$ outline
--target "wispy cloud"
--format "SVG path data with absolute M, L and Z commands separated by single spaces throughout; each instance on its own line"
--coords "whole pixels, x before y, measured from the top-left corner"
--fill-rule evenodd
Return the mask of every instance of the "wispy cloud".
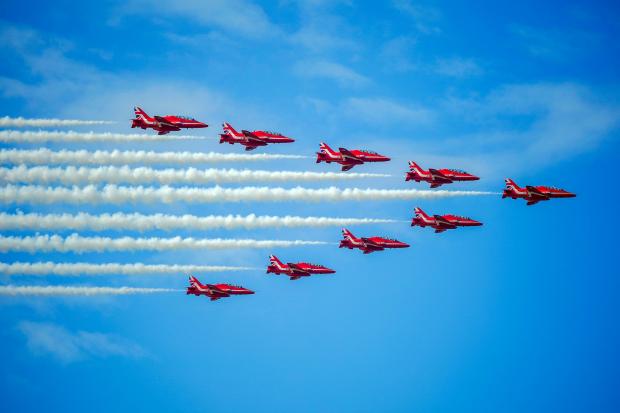
M 356 72 L 350 68 L 342 64 L 323 60 L 304 60 L 295 64 L 294 69 L 295 73 L 301 77 L 310 78 L 326 79 L 334 81 L 344 87 L 359 87 L 369 84 L 370 80 L 366 77 Z
M 442 58 L 438 59 L 435 66 L 435 70 L 438 74 L 450 77 L 463 78 L 481 75 L 483 71 L 479 64 L 474 59 L 468 58 L 454 57 L 452 58 Z
M 110 357 L 139 358 L 145 357 L 147 353 L 141 346 L 134 342 L 113 334 L 106 334 L 97 332 L 81 331 L 70 331 L 62 326 L 52 323 L 42 322 L 22 321 L 18 326 L 18 330 L 24 335 L 28 349 L 37 356 L 50 356 L 60 362 L 66 364 L 82 361 L 91 358 L 106 358 Z
M 360 97 L 358 98 L 348 98 L 342 104 L 342 109 L 345 114 L 365 123 L 380 123 L 385 124 L 393 122 L 403 122 L 409 124 L 426 124 L 431 122 L 436 117 L 432 110 L 422 107 L 406 104 L 383 98 L 372 98 Z
M 458 150 L 484 152 L 484 156 L 490 156 L 489 163 L 504 168 L 509 164 L 513 168 L 546 166 L 594 148 L 619 126 L 620 118 L 620 108 L 610 103 L 599 99 L 588 89 L 580 85 L 569 83 L 542 83 L 509 85 L 500 88 L 481 98 L 465 99 L 450 99 L 447 108 L 468 121 L 469 126 L 479 126 L 485 132 L 475 132 L 468 135 L 455 137 L 449 142 Z
M 441 14 L 440 10 L 432 6 L 422 5 L 411 0 L 392 0 L 393 6 L 399 11 L 409 16 L 412 20 L 417 31 L 422 34 L 437 34 L 441 33 L 441 29 L 438 25 L 438 23 L 441 18 Z
M 281 34 L 281 29 L 272 22 L 263 8 L 254 2 L 245 0 L 211 0 L 207 1 L 195 0 L 179 0 L 166 4 L 164 8 L 160 2 L 153 0 L 128 0 L 117 10 L 122 15 L 139 14 L 159 18 L 163 17 L 167 19 L 174 17 L 191 20 L 207 27 L 211 27 L 248 38 L 264 38 Z

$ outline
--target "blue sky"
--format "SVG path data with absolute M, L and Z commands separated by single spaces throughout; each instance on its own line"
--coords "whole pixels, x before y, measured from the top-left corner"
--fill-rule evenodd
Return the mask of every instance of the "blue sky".
M 557 411 L 618 411 L 618 282 L 615 272 L 617 195 L 612 182 L 618 163 L 619 89 L 618 5 L 612 2 L 424 2 L 286 1 L 255 3 L 244 0 L 223 1 L 21 2 L 7 0 L 0 11 L 0 115 L 114 120 L 117 124 L 91 128 L 96 131 L 128 132 L 134 104 L 152 113 L 187 113 L 209 123 L 208 140 L 158 143 L 48 144 L 52 149 L 135 149 L 243 152 L 239 146 L 218 145 L 216 135 L 223 120 L 247 129 L 276 129 L 296 138 L 295 144 L 268 147 L 264 152 L 313 155 L 322 139 L 334 146 L 367 147 L 392 157 L 391 163 L 361 166 L 357 172 L 393 173 L 393 178 L 337 183 L 333 185 L 381 188 L 424 188 L 402 179 L 409 159 L 426 166 L 463 168 L 481 176 L 482 180 L 449 188 L 500 191 L 507 176 L 520 183 L 554 185 L 576 192 L 579 197 L 531 206 L 494 196 L 415 201 L 88 205 L 3 205 L 3 211 L 229 214 L 310 215 L 410 219 L 416 205 L 431 212 L 469 215 L 486 225 L 437 234 L 404 223 L 351 227 L 359 235 L 390 235 L 412 244 L 411 248 L 367 255 L 329 245 L 269 250 L 56 254 L 2 253 L 1 261 L 113 262 L 167 264 L 214 264 L 259 267 L 255 272 L 196 274 L 206 281 L 232 281 L 256 290 L 258 294 L 215 302 L 179 294 L 94 298 L 0 298 L 0 405 L 7 411 L 156 411 L 263 412 Z M 184 288 L 186 274 L 170 276 L 44 277 L 3 277 L 2 284 L 138 286 Z M 262 239 L 307 239 L 338 242 L 339 227 L 261 230 L 150 232 L 146 236 L 247 237 Z M 291 282 L 263 274 L 268 255 L 274 251 L 284 260 L 320 262 L 337 270 L 336 274 Z M 326 171 L 338 169 L 309 159 L 223 166 L 261 169 Z M 86 235 L 141 236 L 128 231 L 82 232 Z

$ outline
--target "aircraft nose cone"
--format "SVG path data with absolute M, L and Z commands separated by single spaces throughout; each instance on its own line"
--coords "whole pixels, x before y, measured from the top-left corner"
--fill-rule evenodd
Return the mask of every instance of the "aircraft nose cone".
M 472 221 L 471 225 L 476 226 L 482 226 L 483 224 L 483 223 L 478 221 L 472 220 L 471 223 Z

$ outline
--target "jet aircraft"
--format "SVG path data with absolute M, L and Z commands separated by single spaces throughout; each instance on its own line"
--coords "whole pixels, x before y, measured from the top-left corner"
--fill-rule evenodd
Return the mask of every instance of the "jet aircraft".
M 254 294 L 254 291 L 238 286 L 227 284 L 201 284 L 195 277 L 190 275 L 189 278 L 190 286 L 187 288 L 186 295 L 192 294 L 196 296 L 203 295 L 208 296 L 212 302 L 213 301 L 226 297 L 230 297 L 232 295 L 243 295 Z
M 383 162 L 390 161 L 390 158 L 368 150 L 350 150 L 341 147 L 338 152 L 335 151 L 326 144 L 322 142 L 320 145 L 320 149 L 317 153 L 316 163 L 324 162 L 329 163 L 335 162 L 342 165 L 342 171 L 347 171 L 351 169 L 356 165 L 363 164 L 367 162 Z
M 509 197 L 513 199 L 522 198 L 526 200 L 528 206 L 533 205 L 541 201 L 547 201 L 553 198 L 565 198 L 576 197 L 576 194 L 559 188 L 543 186 L 527 186 L 524 188 L 519 187 L 513 180 L 508 178 L 509 179 L 505 179 L 506 187 L 503 192 L 502 198 L 506 198 Z
M 290 280 L 296 280 L 301 277 L 305 277 L 317 274 L 330 274 L 335 273 L 335 271 L 324 266 L 302 262 L 296 263 L 283 263 L 274 255 L 270 255 L 270 264 L 267 268 L 267 273 L 273 273 L 279 275 L 284 274 L 290 277 Z
M 144 129 L 151 128 L 158 132 L 158 135 L 163 135 L 173 131 L 179 131 L 184 128 L 192 129 L 193 128 L 205 128 L 209 126 L 205 123 L 201 122 L 189 117 L 176 115 L 172 115 L 160 116 L 156 115 L 151 117 L 143 110 L 139 107 L 134 107 L 135 117 L 132 121 L 131 128 L 140 128 Z
M 453 183 L 455 181 L 468 181 L 479 180 L 479 177 L 473 175 L 461 170 L 451 169 L 436 169 L 430 168 L 426 171 L 420 167 L 417 163 L 410 161 L 409 163 L 410 171 L 406 173 L 405 181 L 415 180 L 417 182 L 424 181 L 430 183 L 430 188 L 435 188 L 445 184 Z
M 223 123 L 223 132 L 220 136 L 220 143 L 226 143 L 233 144 L 238 143 L 245 146 L 246 151 L 254 150 L 259 146 L 265 146 L 271 143 L 289 143 L 294 142 L 294 139 L 285 136 L 279 133 L 266 131 L 257 130 L 253 131 L 243 130 L 240 132 L 236 131 L 229 123 Z
M 355 237 L 348 229 L 344 228 L 342 231 L 344 239 L 340 243 L 339 248 L 346 248 L 350 249 L 357 248 L 361 250 L 365 255 L 377 251 L 382 251 L 387 248 L 408 248 L 409 244 L 393 239 L 380 237 L 371 237 L 367 238 L 363 237 L 359 238 Z
M 480 226 L 483 224 L 470 218 L 450 214 L 446 215 L 438 215 L 428 216 L 421 208 L 415 207 L 415 216 L 412 221 L 411 226 L 417 226 L 424 227 L 429 226 L 435 229 L 435 233 L 440 233 L 446 230 L 464 226 Z

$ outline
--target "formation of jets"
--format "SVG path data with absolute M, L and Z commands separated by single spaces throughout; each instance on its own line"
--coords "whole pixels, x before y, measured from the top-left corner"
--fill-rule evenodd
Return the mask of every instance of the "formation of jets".
M 368 150 L 348 149 L 341 147 L 336 151 L 322 141 L 315 163 L 339 163 L 343 172 L 348 171 L 357 165 L 368 163 L 391 161 L 389 157 Z M 185 116 L 150 116 L 139 107 L 134 107 L 135 117 L 132 121 L 131 128 L 153 129 L 160 135 L 191 128 L 207 128 L 207 124 Z M 296 140 L 279 133 L 257 130 L 251 131 L 242 129 L 239 133 L 230 123 L 223 123 L 223 131 L 220 135 L 220 143 L 240 144 L 248 151 L 271 144 L 282 143 L 291 143 Z M 429 168 L 425 170 L 413 161 L 409 161 L 409 170 L 405 176 L 405 181 L 424 182 L 430 184 L 430 188 L 436 188 L 448 184 L 479 180 L 477 176 L 461 170 L 447 168 L 439 169 Z M 576 194 L 559 188 L 544 186 L 530 186 L 520 187 L 511 179 L 506 179 L 502 198 L 523 199 L 530 205 L 556 198 L 575 198 Z M 356 237 L 349 229 L 343 228 L 339 248 L 358 249 L 366 254 L 387 249 L 409 248 L 409 244 L 391 238 L 375 236 L 369 237 Z M 429 215 L 417 206 L 410 226 L 431 227 L 438 233 L 459 227 L 482 226 L 482 223 L 473 219 L 453 214 L 439 215 Z M 336 271 L 324 266 L 305 262 L 283 263 L 274 255 L 270 255 L 267 274 L 285 275 L 294 280 L 318 274 L 332 274 Z M 239 286 L 222 283 L 218 284 L 202 284 L 194 276 L 190 276 L 186 294 L 207 296 L 213 301 L 234 295 L 242 295 L 255 294 L 252 290 Z

